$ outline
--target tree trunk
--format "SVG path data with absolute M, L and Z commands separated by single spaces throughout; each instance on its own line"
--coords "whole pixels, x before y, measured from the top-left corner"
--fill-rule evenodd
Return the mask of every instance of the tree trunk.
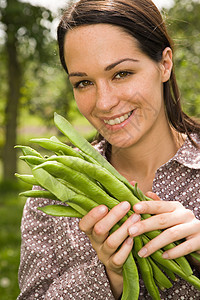
M 12 180 L 15 178 L 14 174 L 17 168 L 16 157 L 16 151 L 13 147 L 16 145 L 17 131 L 17 122 L 19 101 L 20 97 L 21 77 L 20 65 L 18 61 L 17 54 L 17 42 L 13 31 L 9 32 L 9 28 L 8 26 L 7 35 L 7 53 L 8 59 L 7 57 L 8 65 L 8 95 L 6 108 L 5 113 L 5 142 L 3 154 L 3 180 Z

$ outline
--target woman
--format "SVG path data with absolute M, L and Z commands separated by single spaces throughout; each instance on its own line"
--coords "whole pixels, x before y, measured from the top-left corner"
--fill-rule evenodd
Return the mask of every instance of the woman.
M 18 299 L 119 299 L 123 289 L 122 267 L 133 246 L 133 237 L 145 232 L 157 229 L 164 229 L 162 234 L 155 238 L 139 251 L 139 256 L 145 257 L 173 241 L 185 239 L 182 244 L 162 254 L 165 259 L 175 258 L 200 250 L 200 234 L 199 207 L 200 191 L 199 187 L 200 165 L 199 136 L 200 126 L 183 113 L 180 103 L 180 98 L 173 67 L 172 52 L 172 43 L 168 35 L 160 13 L 150 0 L 120 0 L 106 1 L 82 0 L 74 4 L 70 10 L 64 14 L 58 28 L 58 39 L 61 61 L 73 87 L 75 100 L 80 111 L 97 130 L 100 135 L 95 147 L 104 155 L 117 170 L 131 182 L 138 182 L 139 188 L 150 197 L 153 201 L 139 203 L 133 207 L 135 214 L 126 221 L 115 233 L 108 235 L 110 229 L 130 210 L 130 205 L 126 200 L 108 212 L 107 206 L 101 205 L 92 210 L 81 220 L 70 218 L 53 218 L 37 211 L 37 206 L 56 202 L 38 199 L 29 199 L 25 207 L 22 225 L 22 250 L 19 277 L 22 292 Z M 171 289 L 160 293 L 163 299 L 199 299 L 200 293 L 182 280 L 177 280 Z M 141 280 L 140 299 L 151 299 Z M 147 213 L 155 215 L 144 221 L 140 220 L 140 213 Z

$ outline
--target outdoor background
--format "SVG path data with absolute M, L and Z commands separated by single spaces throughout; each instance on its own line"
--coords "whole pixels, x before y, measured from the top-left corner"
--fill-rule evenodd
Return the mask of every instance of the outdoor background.
M 89 141 L 95 133 L 88 123 L 80 115 L 75 104 L 72 91 L 65 74 L 60 65 L 56 40 L 56 29 L 61 11 L 71 1 L 63 0 L 34 0 L 30 1 L 0 0 L 0 300 L 11 300 L 16 299 L 19 292 L 17 276 L 20 254 L 20 223 L 24 204 L 26 199 L 18 196 L 19 192 L 32 188 L 17 181 L 14 176 L 15 173 L 31 173 L 25 164 L 19 160 L 20 151 L 13 148 L 16 144 L 29 145 L 36 148 L 29 140 L 36 137 L 49 137 L 53 135 L 60 135 L 53 125 L 53 113 L 56 112 L 66 117 Z M 153 1 L 159 6 L 165 19 L 170 33 L 174 39 L 175 47 L 175 66 L 179 85 L 181 90 L 184 109 L 189 115 L 200 119 L 200 0 L 184 0 L 160 1 Z M 67 142 L 63 136 L 58 137 Z

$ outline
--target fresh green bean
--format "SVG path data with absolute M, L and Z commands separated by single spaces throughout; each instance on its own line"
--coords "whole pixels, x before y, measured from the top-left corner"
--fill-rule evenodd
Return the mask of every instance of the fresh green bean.
M 157 262 L 155 263 L 157 264 L 159 268 L 161 268 L 170 279 L 174 281 L 177 281 L 177 278 L 173 272 L 167 268 Z
M 46 160 L 48 161 L 52 161 L 53 160 L 61 163 L 68 167 L 87 175 L 93 178 L 101 183 L 106 189 L 110 194 L 121 202 L 127 200 L 133 205 L 139 202 L 139 201 L 124 184 L 104 168 L 101 166 L 95 165 L 78 158 L 65 156 L 58 156 L 56 157 L 54 156 Z
M 196 252 L 190 253 L 191 256 L 199 262 L 200 262 L 200 254 L 196 253 L 198 252 Z
M 134 194 L 135 188 L 129 183 L 127 179 L 118 172 L 98 151 L 97 152 L 94 148 L 87 140 L 80 135 L 66 119 L 56 113 L 54 113 L 54 122 L 58 129 L 69 139 L 71 143 L 85 153 L 90 156 L 94 159 L 102 166 L 105 168 L 112 174 L 127 185 Z
M 161 250 L 159 250 L 150 255 L 155 261 L 161 263 L 159 264 L 163 265 L 178 275 L 185 280 L 193 285 L 199 290 L 200 290 L 200 281 L 197 277 L 193 275 L 187 276 L 182 270 L 178 264 L 172 260 L 167 260 L 162 258 L 163 251 Z M 146 238 L 143 234 L 142 238 L 145 244 L 150 241 Z
M 17 146 L 14 147 L 16 148 L 20 148 L 22 151 L 24 155 L 28 155 L 35 156 L 41 158 L 43 158 L 41 154 L 34 149 L 28 146 L 17 145 Z
M 27 162 L 31 165 L 37 165 L 41 164 L 45 162 L 45 160 L 46 159 L 35 156 L 27 155 L 25 156 L 20 156 L 19 158 L 22 160 Z
M 82 158 L 81 154 L 77 151 L 71 147 L 65 144 L 60 142 L 56 142 L 52 140 L 45 138 L 42 138 L 38 139 L 31 139 L 31 143 L 32 142 L 39 144 L 42 147 L 46 149 L 54 152 L 59 154 L 63 153 L 66 155 L 74 156 L 77 157 Z
M 61 164 L 55 161 L 48 161 L 34 168 L 34 170 L 38 170 L 42 168 L 48 172 L 52 175 L 56 177 L 63 178 L 61 179 L 65 180 L 71 184 L 78 187 L 78 189 L 88 195 L 90 199 L 95 199 L 96 202 L 100 204 L 104 203 L 106 205 L 110 208 L 112 208 L 116 205 L 119 204 L 119 201 L 111 197 L 101 189 L 101 188 L 91 181 L 89 179 L 87 176 L 79 172 Z
M 148 259 L 151 265 L 153 272 L 154 279 L 164 288 L 170 289 L 168 288 L 172 287 L 172 283 L 170 281 L 164 274 L 158 266 L 151 258 L 152 257 L 148 257 Z
M 137 300 L 139 296 L 139 289 L 140 291 L 139 282 L 139 277 L 137 267 L 135 263 L 135 261 L 131 252 L 130 253 L 126 261 L 123 266 L 123 293 L 121 299 L 122 300 Z
M 138 253 L 139 251 L 143 246 L 142 240 L 140 236 L 138 236 L 134 238 L 134 242 L 133 251 L 135 258 L 136 256 L 137 261 L 142 277 L 142 278 L 147 289 L 152 298 L 153 299 L 158 300 L 160 299 L 160 295 L 158 289 L 156 285 L 153 277 L 153 273 L 152 268 L 148 260 L 149 259 L 139 257 Z
M 58 200 L 58 198 L 54 195 L 48 191 L 42 190 L 32 190 L 28 191 L 22 192 L 18 195 L 21 196 L 35 198 L 43 198 L 47 199 Z
M 32 185 L 38 185 L 38 183 L 35 179 L 33 175 L 22 175 L 15 173 L 15 176 L 24 182 L 29 184 Z
M 32 171 L 33 175 L 40 185 L 40 186 L 49 191 L 57 197 L 60 201 L 65 202 L 76 195 L 76 193 L 68 188 L 64 185 L 58 180 L 54 177 L 49 174 L 49 173 L 42 169 L 36 169 L 34 167 Z
M 71 217 L 82 218 L 82 214 L 78 213 L 76 210 L 69 206 L 57 205 L 49 205 L 42 207 L 38 207 L 37 209 L 49 215 L 60 217 Z

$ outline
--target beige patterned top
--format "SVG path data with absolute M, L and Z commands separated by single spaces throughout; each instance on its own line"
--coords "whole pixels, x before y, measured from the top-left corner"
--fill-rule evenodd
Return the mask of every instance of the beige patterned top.
M 21 259 L 19 271 L 19 283 L 21 291 L 18 300 L 40 299 L 55 300 L 69 299 L 73 300 L 86 299 L 95 299 L 114 300 L 103 264 L 98 259 L 96 253 L 93 249 L 87 236 L 79 230 L 79 219 L 75 218 L 51 217 L 37 210 L 37 206 L 43 206 L 56 203 L 56 201 L 45 199 L 35 199 L 29 198 L 26 203 L 24 209 L 21 228 L 22 236 L 21 255 Z M 194 147 L 188 139 L 172 159 L 158 169 L 153 184 L 153 191 L 160 196 L 162 200 L 179 201 L 186 207 L 194 212 L 196 217 L 200 219 L 200 151 Z M 200 299 L 200 292 L 181 279 L 179 279 L 171 289 L 161 293 L 161 299 L 182 299 L 189 300 Z M 140 299 L 151 299 L 144 286 L 142 280 L 140 280 Z M 102 142 L 96 146 L 103 156 L 104 154 L 104 143 Z M 195 135 L 194 138 L 200 145 L 200 138 Z

